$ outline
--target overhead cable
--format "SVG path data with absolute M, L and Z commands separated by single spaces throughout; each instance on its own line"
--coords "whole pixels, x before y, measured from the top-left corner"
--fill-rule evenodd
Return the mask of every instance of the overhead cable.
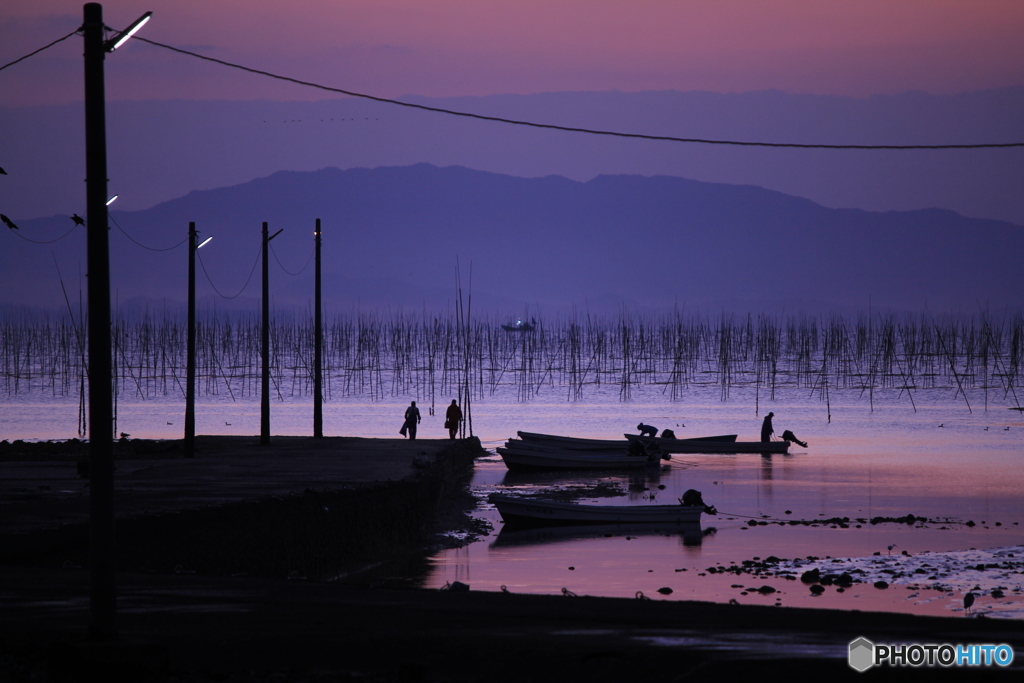
M 19 58 L 0 67 L 0 71 L 5 69 L 29 58 L 52 47 L 78 33 L 81 29 L 79 28 L 66 35 L 54 41 L 49 44 Z
M 71 234 L 79 226 L 75 223 L 67 232 L 52 240 L 34 240 L 25 236 L 14 230 L 9 230 L 9 232 L 26 241 L 35 244 L 52 244 L 65 238 Z
M 271 243 L 271 251 L 280 268 L 287 274 L 293 276 L 299 275 L 307 269 L 312 259 L 315 252 L 315 247 L 311 252 L 304 266 L 296 272 L 292 272 L 285 268 L 283 264 L 276 253 L 276 251 Z
M 136 40 L 192 57 L 263 76 L 321 90 L 393 105 L 461 117 L 535 128 L 613 137 L 699 144 L 781 148 L 850 150 L 932 150 L 1010 148 L 1024 147 L 1024 142 L 960 144 L 916 145 L 879 145 L 782 143 L 691 138 L 630 133 L 541 123 L 470 113 L 375 96 L 293 78 L 211 57 L 136 36 Z
M 246 281 L 238 293 L 232 296 L 228 296 L 224 294 L 215 286 L 206 269 L 200 251 L 196 252 L 199 262 L 208 282 L 217 294 L 223 298 L 229 300 L 236 298 L 241 295 L 247 287 L 257 266 L 262 249 L 258 249 L 252 268 Z
M 180 242 L 170 247 L 164 248 L 153 248 L 139 242 L 126 232 L 117 222 L 109 212 L 108 215 L 109 220 L 131 241 L 137 245 L 147 250 L 157 252 L 163 252 L 172 250 L 178 248 L 188 240 L 187 236 Z

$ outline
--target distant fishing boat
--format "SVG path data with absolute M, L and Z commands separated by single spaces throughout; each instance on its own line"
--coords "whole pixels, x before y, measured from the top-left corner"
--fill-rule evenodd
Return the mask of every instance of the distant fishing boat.
M 514 332 L 526 332 L 533 331 L 537 324 L 535 319 L 531 319 L 531 322 L 528 323 L 518 318 L 514 324 L 503 324 L 502 328 L 507 331 Z

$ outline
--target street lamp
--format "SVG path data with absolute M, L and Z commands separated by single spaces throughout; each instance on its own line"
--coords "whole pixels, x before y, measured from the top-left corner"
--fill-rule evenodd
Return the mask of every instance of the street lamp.
M 126 29 L 113 38 L 104 43 L 103 47 L 106 52 L 112 52 L 122 45 L 146 23 L 149 21 L 153 13 L 152 11 L 148 11 L 133 23 Z
M 86 156 L 88 301 L 90 480 L 90 630 L 95 638 L 113 638 L 116 634 L 116 608 L 113 488 L 113 416 L 109 254 L 107 200 L 107 158 L 106 151 L 104 64 L 105 53 L 124 43 L 151 15 L 150 11 L 112 42 L 105 41 L 102 4 L 86 3 L 83 9 Z
M 186 393 L 185 425 L 183 451 L 184 457 L 189 458 L 194 457 L 195 432 L 195 316 L 195 257 L 197 250 L 212 240 L 212 236 L 208 237 L 201 243 L 197 244 L 198 234 L 195 228 L 195 222 L 189 222 L 188 275 L 188 299 Z

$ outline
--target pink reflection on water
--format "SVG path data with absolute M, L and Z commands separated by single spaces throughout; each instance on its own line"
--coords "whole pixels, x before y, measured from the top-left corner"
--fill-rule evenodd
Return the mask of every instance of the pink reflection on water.
M 603 504 L 664 504 L 673 502 L 687 489 L 696 488 L 721 512 L 717 518 L 705 516 L 700 543 L 689 542 L 680 534 L 603 531 L 597 534 L 562 530 L 528 534 L 504 532 L 497 511 L 484 508 L 479 514 L 494 523 L 495 534 L 467 547 L 438 554 L 428 586 L 438 587 L 456 579 L 471 584 L 473 589 L 558 594 L 565 588 L 577 594 L 676 600 L 700 600 L 946 615 L 962 615 L 962 594 L 975 587 L 955 580 L 896 584 L 880 590 L 873 585 L 883 574 L 839 592 L 832 586 L 816 598 L 800 580 L 707 571 L 711 567 L 728 567 L 758 558 L 874 558 L 874 553 L 921 554 L 1013 546 L 1021 543 L 1024 512 L 1019 492 L 1024 490 L 1024 430 L 1014 412 L 969 413 L 955 406 L 921 407 L 917 413 L 891 407 L 874 411 L 846 408 L 841 419 L 823 423 L 815 405 L 776 407 L 776 430 L 791 429 L 811 444 L 786 456 L 730 455 L 676 455 L 667 469 L 638 478 L 619 472 L 600 476 L 572 474 L 510 475 L 498 458 L 478 465 L 473 487 L 482 497 L 494 490 L 533 492 L 595 482 L 618 483 L 624 495 L 599 501 Z M 686 409 L 687 435 L 747 432 L 741 439 L 752 440 L 756 418 L 721 405 Z M 992 616 L 1024 618 L 1024 573 L 1006 581 L 1002 600 L 989 595 L 994 586 L 982 587 L 978 603 Z M 788 520 L 817 520 L 850 517 L 848 528 L 787 524 Z M 902 517 L 909 514 L 937 521 L 928 524 L 870 523 L 873 517 Z M 608 427 L 564 434 L 610 438 L 616 433 Z M 768 521 L 768 525 L 748 526 L 747 518 Z M 769 584 L 776 592 L 762 594 L 755 589 Z M 637 423 L 629 413 L 615 424 Z M 921 586 L 944 584 L 944 591 Z M 532 425 L 523 431 L 545 431 Z M 1006 423 L 1011 431 L 993 428 Z

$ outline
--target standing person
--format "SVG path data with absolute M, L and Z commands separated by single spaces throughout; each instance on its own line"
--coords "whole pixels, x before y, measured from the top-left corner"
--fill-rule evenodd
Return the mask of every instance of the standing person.
M 455 399 L 453 399 L 446 412 L 446 419 L 445 426 L 449 431 L 450 439 L 454 440 L 463 417 L 462 412 Z
M 410 406 L 406 410 L 404 415 L 405 421 L 400 432 L 404 436 L 408 431 L 408 438 L 415 441 L 418 424 L 421 420 L 420 412 L 416 406 L 416 402 L 412 401 Z
M 764 419 L 761 430 L 761 442 L 767 442 L 771 441 L 771 437 L 774 433 L 772 421 L 774 414 L 773 412 L 769 412 Z

